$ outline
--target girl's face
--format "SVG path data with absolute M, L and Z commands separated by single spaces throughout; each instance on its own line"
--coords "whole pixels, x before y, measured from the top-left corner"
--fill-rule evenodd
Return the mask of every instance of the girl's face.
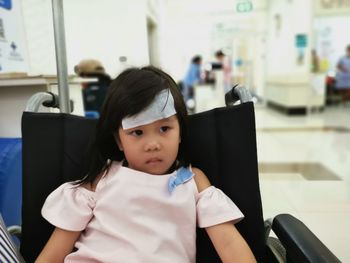
M 160 175 L 167 173 L 169 169 L 175 161 L 178 153 L 180 138 L 180 129 L 178 120 L 175 114 L 173 116 L 153 122 L 153 123 L 148 124 L 125 130 L 119 128 L 117 141 L 119 148 L 123 151 L 130 168 L 151 174 Z

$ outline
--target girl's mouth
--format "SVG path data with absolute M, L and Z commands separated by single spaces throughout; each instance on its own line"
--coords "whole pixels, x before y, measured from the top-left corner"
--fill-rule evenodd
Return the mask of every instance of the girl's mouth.
M 157 164 L 161 162 L 162 160 L 158 158 L 152 158 L 148 160 L 145 162 L 148 164 Z

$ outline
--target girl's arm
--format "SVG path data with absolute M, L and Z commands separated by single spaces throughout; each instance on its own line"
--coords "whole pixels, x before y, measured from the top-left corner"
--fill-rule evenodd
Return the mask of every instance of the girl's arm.
M 58 228 L 55 229 L 46 245 L 38 257 L 35 262 L 38 263 L 62 263 L 67 255 L 72 252 L 75 242 L 79 238 L 81 231 L 69 231 Z
M 218 254 L 223 263 L 235 262 L 246 263 L 256 262 L 255 258 L 249 247 L 232 222 L 227 222 L 206 228 L 206 231 Z
M 240 234 L 232 222 L 228 222 L 216 225 L 206 228 L 206 231 L 218 254 L 223 263 L 238 262 L 243 263 L 247 263 L 256 262 L 255 258 L 247 243 Z M 205 175 L 201 170 L 196 168 L 192 168 L 193 173 L 194 171 L 195 177 L 194 177 L 199 193 L 205 189 L 211 185 L 209 181 Z

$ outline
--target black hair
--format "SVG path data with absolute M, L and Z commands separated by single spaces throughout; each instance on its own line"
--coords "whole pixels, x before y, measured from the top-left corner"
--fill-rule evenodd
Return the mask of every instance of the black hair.
M 202 58 L 200 55 L 197 55 L 192 58 L 192 63 L 200 64 L 199 63 L 201 62 Z
M 123 151 L 120 151 L 116 141 L 116 136 L 118 136 L 118 129 L 121 127 L 122 119 L 128 116 L 132 116 L 139 113 L 152 103 L 156 95 L 161 91 L 165 89 L 169 89 L 174 100 L 174 104 L 180 127 L 181 144 L 180 142 L 176 163 L 174 168 L 178 168 L 182 166 L 186 167 L 190 164 L 186 153 L 187 137 L 186 123 L 187 119 L 187 110 L 182 96 L 176 83 L 168 74 L 161 70 L 151 66 L 141 68 L 130 68 L 125 70 L 115 79 L 111 83 L 102 108 L 100 118 L 97 124 L 95 138 L 91 147 L 87 165 L 88 173 L 79 183 L 94 182 L 97 177 L 108 170 L 113 160 L 122 161 L 125 157 Z
M 225 55 L 221 50 L 217 50 L 219 51 L 216 51 L 215 55 L 216 57 L 225 56 Z

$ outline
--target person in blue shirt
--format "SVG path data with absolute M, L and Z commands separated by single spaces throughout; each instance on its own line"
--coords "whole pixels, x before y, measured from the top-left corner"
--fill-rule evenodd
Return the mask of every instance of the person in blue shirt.
M 346 55 L 340 58 L 337 65 L 336 83 L 335 88 L 339 90 L 339 91 L 342 95 L 342 100 L 345 101 L 350 100 L 350 45 L 348 45 L 346 49 Z
M 188 100 L 193 98 L 193 86 L 201 81 L 201 71 L 202 57 L 198 55 L 194 57 L 193 57 L 190 65 L 183 81 L 183 86 L 182 93 L 185 101 L 189 101 Z

